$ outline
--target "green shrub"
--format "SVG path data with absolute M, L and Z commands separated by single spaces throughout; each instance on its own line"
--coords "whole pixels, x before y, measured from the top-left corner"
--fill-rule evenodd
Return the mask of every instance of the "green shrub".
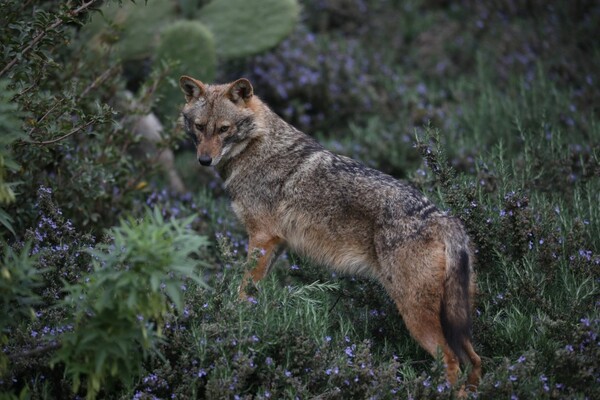
M 15 182 L 10 182 L 6 180 L 8 171 L 14 172 L 18 170 L 19 166 L 15 161 L 10 147 L 17 141 L 26 138 L 25 134 L 19 130 L 21 118 L 25 115 L 20 112 L 17 104 L 11 102 L 12 98 L 16 93 L 8 88 L 9 82 L 5 80 L 0 80 L 0 131 L 4 132 L 0 137 L 0 224 L 14 235 L 16 234 L 11 224 L 13 220 L 3 207 L 14 202 L 16 198 L 14 190 Z M 4 236 L 2 231 L 0 238 Z
M 18 322 L 24 318 L 32 319 L 36 317 L 32 307 L 40 303 L 40 299 L 36 291 L 42 284 L 40 271 L 35 268 L 36 257 L 30 256 L 31 246 L 27 243 L 21 250 L 16 250 L 6 245 L 0 251 L 1 258 L 0 263 L 0 344 L 4 347 L 8 345 L 10 332 L 18 326 Z M 0 356 L 0 376 L 4 376 L 7 371 L 9 364 L 8 358 L 4 352 Z
M 197 267 L 202 262 L 193 257 L 207 244 L 206 239 L 190 231 L 188 227 L 194 217 L 179 221 L 175 220 L 165 221 L 157 208 L 147 212 L 141 220 L 128 219 L 107 233 L 112 240 L 110 244 L 100 244 L 90 252 L 94 261 L 94 271 L 79 282 L 69 286 L 62 306 L 73 309 L 73 331 L 61 336 L 61 345 L 52 363 L 65 363 L 65 373 L 73 382 L 73 390 L 77 393 L 83 377 L 86 383 L 87 398 L 94 398 L 101 389 L 106 387 L 109 378 L 126 383 L 140 372 L 143 360 L 149 355 L 156 356 L 166 318 L 170 315 L 169 303 L 173 305 L 180 314 L 183 310 L 181 287 L 187 284 L 205 286 Z

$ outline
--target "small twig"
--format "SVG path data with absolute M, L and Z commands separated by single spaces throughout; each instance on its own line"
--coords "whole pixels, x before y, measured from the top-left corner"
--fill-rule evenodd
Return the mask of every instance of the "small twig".
M 36 121 L 36 125 L 34 125 L 30 130 L 28 133 L 28 136 L 32 134 L 36 129 L 37 128 L 37 124 L 41 123 L 52 111 L 62 103 L 64 99 L 59 99 L 59 100 L 55 102 L 53 106 L 49 108 L 45 114 Z
M 341 289 L 339 295 L 336 299 L 333 305 L 332 305 L 328 311 L 330 314 L 335 307 L 343 295 L 343 291 L 342 293 Z
M 55 143 L 61 141 L 82 130 L 95 123 L 96 121 L 93 119 L 86 123 L 77 127 L 72 129 L 71 131 L 64 135 L 60 137 L 51 140 L 45 141 L 28 141 L 27 143 L 31 144 L 42 145 L 54 144 Z
M 11 361 L 17 360 L 18 359 L 27 358 L 50 352 L 51 351 L 57 350 L 63 346 L 60 342 L 54 342 L 42 347 L 38 347 L 32 350 L 21 352 L 22 353 L 9 354 L 8 357 Z
M 143 104 L 152 96 L 152 94 L 156 92 L 159 82 L 163 80 L 165 76 L 167 76 L 170 70 L 168 67 L 167 69 L 163 70 L 153 81 L 151 86 L 145 90 L 145 92 L 138 103 Z
M 82 98 L 105 81 L 109 77 L 118 69 L 118 66 L 112 66 L 105 71 L 99 76 L 78 95 L 75 99 L 75 102 Z M 54 105 L 47 110 L 45 114 L 36 121 L 36 125 L 46 119 L 55 108 L 64 102 L 64 98 L 54 103 Z M 37 128 L 37 126 L 33 126 L 28 133 L 30 136 Z M 48 144 L 53 142 L 49 140 L 47 143 L 39 142 L 31 142 L 33 141 L 27 143 L 38 144 Z M 57 119 L 61 117 L 66 111 L 57 116 Z
M 119 69 L 119 65 L 115 65 L 111 67 L 110 67 L 99 76 L 89 85 L 77 96 L 77 100 L 82 98 L 89 93 L 89 92 L 97 87 L 106 80 L 116 71 Z
M 65 22 L 62 18 L 57 18 L 49 27 L 38 34 L 30 43 L 30 44 L 26 47 L 7 64 L 0 72 L 0 78 L 7 72 L 27 53 L 31 50 L 46 36 L 47 32 L 56 28 L 63 24 Z M 100 0 L 91 0 L 86 3 L 84 3 L 79 7 L 69 13 L 73 18 L 90 7 L 91 5 Z

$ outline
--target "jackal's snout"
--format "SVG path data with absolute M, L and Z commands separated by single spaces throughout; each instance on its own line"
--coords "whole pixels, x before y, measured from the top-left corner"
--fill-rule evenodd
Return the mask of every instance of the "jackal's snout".
M 210 166 L 212 162 L 212 157 L 209 155 L 199 155 L 198 158 L 198 162 L 203 166 Z

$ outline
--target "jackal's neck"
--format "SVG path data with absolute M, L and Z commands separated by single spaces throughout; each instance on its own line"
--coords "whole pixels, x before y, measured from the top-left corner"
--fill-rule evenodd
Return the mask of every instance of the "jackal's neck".
M 280 117 L 263 103 L 255 109 L 254 131 L 243 150 L 234 156 L 221 162 L 216 168 L 225 183 L 234 174 L 240 173 L 245 174 L 259 174 L 268 166 L 272 166 L 289 156 L 290 147 L 299 142 L 313 142 L 317 145 L 314 140 L 289 124 Z

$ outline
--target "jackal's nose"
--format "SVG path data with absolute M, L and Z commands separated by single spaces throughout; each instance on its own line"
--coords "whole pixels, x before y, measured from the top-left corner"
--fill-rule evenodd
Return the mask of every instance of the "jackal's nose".
M 208 166 L 211 164 L 212 160 L 213 159 L 209 156 L 207 155 L 200 155 L 198 158 L 199 163 L 204 166 Z

